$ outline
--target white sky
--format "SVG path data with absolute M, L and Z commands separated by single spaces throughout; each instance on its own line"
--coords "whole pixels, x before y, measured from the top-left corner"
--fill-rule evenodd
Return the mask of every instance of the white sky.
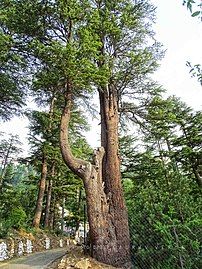
M 182 4 L 182 0 L 151 0 L 157 7 L 157 18 L 156 25 L 154 25 L 154 29 L 156 32 L 156 39 L 162 43 L 167 51 L 165 57 L 161 62 L 161 66 L 154 76 L 154 77 L 167 91 L 166 95 L 175 95 L 179 97 L 190 106 L 200 111 L 202 107 L 202 88 L 196 78 L 191 78 L 188 67 L 186 67 L 186 61 L 189 61 L 194 64 L 202 63 L 202 22 L 197 18 L 190 17 L 191 15 Z M 9 133 L 18 134 L 21 140 L 27 149 L 26 142 L 28 120 L 24 118 L 15 118 L 7 123 L 1 124 L 0 130 Z M 94 147 L 99 146 L 96 136 L 98 135 L 98 130 L 97 121 L 91 123 L 95 124 L 91 132 L 88 133 L 87 138 L 90 145 Z
M 188 105 L 193 107 L 196 109 L 201 110 L 202 106 L 202 88 L 198 81 L 190 76 L 188 67 L 186 67 L 186 61 L 189 61 L 194 64 L 202 64 L 202 23 L 198 17 L 191 17 L 190 13 L 185 6 L 182 6 L 182 0 L 151 0 L 157 7 L 157 20 L 154 28 L 157 34 L 157 40 L 161 42 L 167 50 L 164 58 L 161 63 L 161 67 L 157 73 L 156 71 L 155 77 L 164 87 L 167 91 L 169 95 L 175 95 L 181 97 Z

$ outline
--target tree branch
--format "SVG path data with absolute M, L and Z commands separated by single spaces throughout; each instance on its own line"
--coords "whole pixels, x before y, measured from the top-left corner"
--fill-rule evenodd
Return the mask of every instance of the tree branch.
M 68 131 L 71 114 L 72 100 L 72 95 L 70 91 L 67 91 L 65 97 L 65 106 L 61 117 L 60 132 L 60 146 L 62 155 L 65 162 L 68 167 L 77 175 L 81 178 L 84 179 L 86 176 L 87 171 L 90 164 L 89 162 L 79 159 L 78 159 L 74 157 L 70 147 L 69 140 L 69 135 Z

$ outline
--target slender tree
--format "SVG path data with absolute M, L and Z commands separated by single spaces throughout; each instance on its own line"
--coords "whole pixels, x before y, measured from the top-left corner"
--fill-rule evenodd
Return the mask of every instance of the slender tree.
M 37 202 L 36 206 L 35 215 L 33 221 L 33 226 L 36 228 L 38 228 L 40 224 L 42 214 L 43 206 L 44 195 L 46 186 L 46 182 L 48 171 L 48 163 L 47 165 L 48 159 L 46 146 L 45 144 L 49 142 L 47 139 L 42 147 L 42 162 L 41 173 L 41 177 L 39 185 L 39 189 Z M 51 100 L 50 105 L 50 107 L 48 115 L 48 122 L 43 127 L 40 121 L 38 123 L 43 131 L 42 135 L 42 139 L 46 138 L 46 137 L 52 130 L 52 125 L 54 106 L 54 96 Z M 40 118 L 39 116 L 38 121 Z M 32 127 L 36 128 L 35 126 Z
M 49 227 L 50 216 L 50 212 L 52 196 L 52 192 L 53 182 L 55 175 L 55 163 L 54 160 L 51 166 L 51 174 L 49 180 L 48 178 L 47 188 L 47 192 L 46 203 L 45 212 L 44 227 L 47 228 Z
M 2 137 L 2 139 L 0 142 L 0 162 L 1 160 L 0 169 L 0 191 L 1 189 L 3 184 L 4 178 L 6 171 L 7 167 L 9 164 L 9 163 L 13 161 L 13 159 L 17 160 L 17 154 L 18 154 L 23 151 L 22 150 L 19 146 L 21 146 L 21 142 L 19 141 L 19 137 L 16 135 L 10 134 L 7 139 Z

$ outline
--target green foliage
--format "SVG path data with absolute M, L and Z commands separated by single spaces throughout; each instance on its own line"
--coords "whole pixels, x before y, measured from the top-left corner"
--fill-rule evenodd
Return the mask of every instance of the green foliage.
M 192 17 L 196 17 L 202 14 L 201 7 L 202 9 L 202 5 L 200 0 L 195 1 L 193 0 L 183 0 L 183 5 L 186 5 L 187 8 L 190 12 Z M 196 11 L 193 11 L 193 7 L 195 10 Z M 202 15 L 200 18 L 202 19 Z M 199 10 L 196 10 L 197 8 Z
M 104 1 L 93 3 L 90 1 L 76 1 L 74 0 L 66 2 L 62 1 L 48 1 L 44 2 L 38 1 L 8 1 L 2 1 L 2 13 L 5 18 L 5 22 L 6 26 L 10 31 L 15 32 L 14 46 L 18 46 L 30 61 L 31 69 L 33 74 L 32 87 L 33 92 L 38 102 L 42 104 L 43 100 L 47 100 L 51 93 L 54 92 L 59 100 L 64 94 L 67 81 L 71 82 L 75 103 L 91 94 L 99 87 L 104 87 L 112 81 L 117 91 L 117 94 L 122 108 L 124 104 L 124 96 L 128 101 L 128 96 L 134 97 L 137 101 L 139 94 L 141 99 L 146 98 L 145 94 L 153 94 L 159 89 L 149 77 L 149 74 L 155 71 L 158 66 L 157 62 L 163 55 L 160 44 L 154 40 L 154 34 L 151 26 L 155 16 L 155 7 L 146 1 L 119 1 L 115 3 Z
M 35 207 L 36 199 L 36 180 L 32 181 L 30 180 L 36 177 L 36 172 L 33 167 L 19 164 L 17 165 L 10 163 L 7 168 L 5 173 L 4 182 L 0 195 L 0 230 L 1 236 L 6 236 L 12 229 L 27 228 L 31 223 L 33 216 L 33 212 Z
M 23 208 L 19 206 L 20 207 L 15 207 L 11 209 L 11 210 L 7 216 L 0 214 L 2 218 L 0 224 L 1 224 L 0 231 L 0 237 L 5 237 L 15 229 L 15 230 L 21 228 L 25 228 L 27 224 L 27 216 Z
M 202 201 L 201 196 L 200 182 L 195 181 L 197 172 L 200 173 L 201 144 L 202 140 L 201 131 L 201 112 L 195 112 L 178 99 L 171 97 L 166 100 L 156 97 L 147 107 L 144 125 L 141 130 L 143 138 L 140 143 L 144 144 L 139 148 L 135 145 L 139 142 L 132 137 L 128 136 L 121 139 L 122 161 L 122 171 L 125 193 L 128 209 L 131 232 L 133 258 L 137 268 L 175 268 L 196 269 L 200 268 L 200 262 L 199 258 L 200 254 L 201 210 Z M 201 178 L 201 173 L 198 178 Z
M 202 4 L 200 0 L 195 1 L 193 0 L 184 0 L 183 3 L 184 6 L 185 4 L 187 8 L 190 12 L 192 17 L 198 17 L 202 22 Z M 202 71 L 201 64 L 197 64 L 193 65 L 188 61 L 187 60 L 186 66 L 188 66 L 190 70 L 189 73 L 191 73 L 192 77 L 196 77 L 200 84 L 202 85 Z M 193 6 L 195 10 L 193 13 Z M 196 10 L 197 9 L 199 10 Z
M 24 226 L 26 222 L 26 218 L 27 218 L 26 214 L 22 207 L 20 207 L 12 209 L 9 215 L 9 217 L 10 218 L 6 219 L 5 227 L 6 226 L 14 228 L 18 228 L 17 229 Z
M 25 105 L 26 87 L 26 81 L 22 73 L 25 69 L 26 63 L 26 59 L 19 53 L 18 49 L 14 47 L 14 37 L 13 39 L 14 34 L 11 34 L 7 28 L 6 25 L 7 18 L 4 15 L 3 8 L 1 5 L 0 12 L 1 23 L 0 26 L 0 59 L 1 63 L 0 70 L 0 119 L 5 120 L 9 120 L 14 115 L 19 115 L 22 111 L 23 106 Z M 1 0 L 0 4 L 2 4 Z
M 62 101 L 54 99 L 50 100 L 51 105 L 49 112 L 35 111 L 28 113 L 28 116 L 30 120 L 30 130 L 29 139 L 32 149 L 31 163 L 34 164 L 36 170 L 41 174 L 41 167 L 42 157 L 46 156 L 48 171 L 46 181 L 46 185 L 52 184 L 50 215 L 54 213 L 54 230 L 57 230 L 57 234 L 61 229 L 60 225 L 64 220 L 67 225 L 74 226 L 77 226 L 77 222 L 82 218 L 82 210 L 79 210 L 82 206 L 78 200 L 77 195 L 78 189 L 82 188 L 82 181 L 74 175 L 67 167 L 64 163 L 61 154 L 59 144 L 59 133 L 60 115 L 58 107 Z M 86 119 L 76 106 L 72 113 L 69 131 L 71 145 L 74 156 L 90 160 L 89 159 L 92 151 L 83 135 L 83 131 L 88 130 L 88 125 Z M 59 210 L 58 206 L 62 207 L 69 211 L 69 215 L 63 219 Z M 44 198 L 43 207 L 45 209 L 48 195 L 47 186 Z M 41 223 L 41 227 L 43 227 L 43 217 Z M 54 174 L 52 171 L 54 166 Z M 65 206 L 63 203 L 65 198 Z
M 202 85 L 202 68 L 200 64 L 197 64 L 193 65 L 188 61 L 187 60 L 186 67 L 187 65 L 190 70 L 189 73 L 191 73 L 192 77 L 196 77 L 199 83 Z
M 19 137 L 11 134 L 7 135 L 8 134 L 1 133 L 0 148 L 0 159 L 1 163 L 0 168 L 0 193 L 5 184 L 10 183 L 10 180 L 12 176 L 12 165 L 9 164 L 13 162 L 13 160 L 17 160 L 17 155 L 22 151 L 20 147 L 21 143 L 19 140 Z
M 150 154 L 146 153 L 142 153 L 132 159 L 134 165 L 128 169 L 130 179 L 124 180 L 125 192 L 128 209 L 131 232 L 132 250 L 134 260 L 138 268 L 183 268 L 200 268 L 199 263 L 200 244 L 199 241 L 201 226 L 200 210 L 202 203 L 201 199 L 199 199 L 200 191 L 195 189 L 193 182 L 189 179 L 185 177 L 176 176 L 173 172 L 169 172 L 169 166 L 166 167 L 166 177 L 164 167 L 162 167 L 161 161 Z

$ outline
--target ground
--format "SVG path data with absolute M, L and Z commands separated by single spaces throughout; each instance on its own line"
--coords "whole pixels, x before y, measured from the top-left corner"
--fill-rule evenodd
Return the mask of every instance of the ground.
M 64 249 L 65 248 L 61 249 L 52 249 L 52 250 L 35 253 L 25 256 L 24 256 L 21 258 L 16 258 L 6 262 L 0 263 L 0 269 L 43 269 L 47 268 L 47 269 L 51 268 L 49 266 L 53 261 L 66 254 L 67 250 L 66 248 Z
M 52 265 L 51 269 L 71 269 L 75 268 L 76 269 L 114 269 L 116 268 L 105 264 L 100 263 L 93 259 L 89 256 L 83 254 L 83 251 L 81 247 L 75 246 L 73 247 L 71 247 L 69 251 L 67 253 L 62 259 L 59 263 L 55 264 Z
M 71 245 L 70 247 L 61 249 L 53 249 L 35 253 L 21 257 L 22 258 L 16 258 L 6 262 L 0 263 L 0 269 L 74 269 L 72 268 L 79 269 L 119 269 L 105 264 L 100 263 L 93 259 L 89 256 L 83 254 L 83 249 L 79 246 Z

